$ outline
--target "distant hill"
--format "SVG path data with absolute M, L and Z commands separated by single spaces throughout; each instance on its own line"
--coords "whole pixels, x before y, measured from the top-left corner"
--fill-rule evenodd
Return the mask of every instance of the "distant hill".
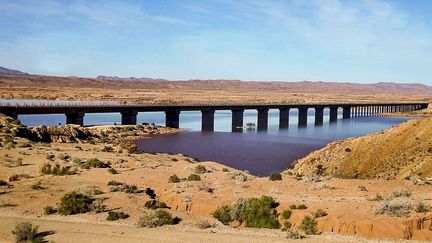
M 30 74 L 28 73 L 23 72 L 16 70 L 10 69 L 3 67 L 0 66 L 0 76 L 30 76 Z
M 230 80 L 217 79 L 213 80 L 178 80 L 172 81 L 163 79 L 143 78 L 122 78 L 114 76 L 99 76 L 96 78 L 69 77 L 39 76 L 33 75 L 19 71 L 0 67 L 0 86 L 19 87 L 42 87 L 46 88 L 53 87 L 96 88 L 107 89 L 144 89 L 167 90 L 196 90 L 243 91 L 256 91 L 258 92 L 265 91 L 291 93 L 316 93 L 362 95 L 387 94 L 398 95 L 396 94 L 423 95 L 432 96 L 432 86 L 416 83 L 409 84 L 405 83 L 399 83 L 383 82 L 371 84 L 349 83 L 314 81 L 286 82 L 284 81 L 252 81 Z

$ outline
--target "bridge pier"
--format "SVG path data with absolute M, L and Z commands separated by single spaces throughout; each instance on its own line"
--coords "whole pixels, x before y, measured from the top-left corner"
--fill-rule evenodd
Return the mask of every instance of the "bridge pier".
M 324 111 L 324 107 L 315 107 L 315 125 L 322 125 L 323 123 L 324 112 L 322 111 Z
M 83 112 L 72 112 L 70 113 L 66 113 L 66 124 L 74 124 L 78 125 L 83 126 L 84 122 L 84 117 L 85 113 Z
M 201 122 L 202 131 L 214 132 L 214 116 L 215 110 L 211 109 L 207 109 L 209 110 L 201 110 L 202 116 L 202 124 Z
M 298 127 L 303 127 L 307 126 L 307 117 L 308 107 L 301 107 L 299 108 L 298 109 Z
M 258 114 L 258 119 L 257 117 L 258 122 L 257 127 L 258 131 L 266 131 L 268 128 L 268 113 L 269 109 L 267 108 L 259 108 L 258 110 L 257 108 Z
M 337 119 L 338 111 L 338 107 L 331 106 L 330 109 L 329 121 L 332 122 L 336 121 Z
M 175 128 L 179 128 L 179 120 L 180 110 L 167 110 L 166 112 L 165 110 L 166 118 L 166 123 L 165 121 L 166 127 Z
M 343 119 L 347 119 L 351 117 L 351 108 L 350 106 L 346 106 L 344 107 L 343 108 Z
M 244 110 L 242 109 L 237 109 L 235 110 L 231 110 L 232 114 L 232 132 L 240 132 L 240 134 L 243 130 L 243 122 Z
M 289 112 L 290 108 L 280 108 L 279 111 L 279 127 L 280 129 L 284 129 L 288 128 L 289 124 Z
M 122 112 L 121 113 L 121 124 L 124 125 L 136 125 L 137 123 L 137 116 L 138 112 L 134 111 L 124 111 Z

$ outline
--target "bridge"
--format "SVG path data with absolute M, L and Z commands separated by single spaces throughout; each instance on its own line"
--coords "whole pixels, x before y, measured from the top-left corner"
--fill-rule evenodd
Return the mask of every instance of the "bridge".
M 243 115 L 245 110 L 257 110 L 257 127 L 258 131 L 263 131 L 267 130 L 268 124 L 268 113 L 270 109 L 279 109 L 279 128 L 288 128 L 290 111 L 294 109 L 298 110 L 298 126 L 303 127 L 307 125 L 308 119 L 308 109 L 315 109 L 315 125 L 322 125 L 324 120 L 324 109 L 329 108 L 329 122 L 335 122 L 338 118 L 338 111 L 342 109 L 342 118 L 347 119 L 352 117 L 369 116 L 373 116 L 385 113 L 406 112 L 418 110 L 427 108 L 428 103 L 420 102 L 415 103 L 350 103 L 336 104 L 332 103 L 326 104 L 281 104 L 259 105 L 135 105 L 107 104 L 86 104 L 80 105 L 75 103 L 72 105 L 61 104 L 53 105 L 7 105 L 0 106 L 0 113 L 16 118 L 20 115 L 29 114 L 66 114 L 66 124 L 73 124 L 84 125 L 84 118 L 86 113 L 121 113 L 121 121 L 123 125 L 132 125 L 137 123 L 137 114 L 140 112 L 164 112 L 166 117 L 165 121 L 166 127 L 179 128 L 180 118 L 181 111 L 201 111 L 202 115 L 202 131 L 214 131 L 214 115 L 216 110 L 230 110 L 232 113 L 232 132 L 243 132 Z

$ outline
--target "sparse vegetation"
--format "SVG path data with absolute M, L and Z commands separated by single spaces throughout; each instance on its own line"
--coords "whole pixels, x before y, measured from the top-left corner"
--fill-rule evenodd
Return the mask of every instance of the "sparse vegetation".
M 415 206 L 415 212 L 420 213 L 424 213 L 429 212 L 430 207 L 428 206 L 430 205 L 428 205 L 422 201 L 418 201 Z
M 309 216 L 305 216 L 303 219 L 301 224 L 300 225 L 300 229 L 304 231 L 305 234 L 310 235 L 316 235 L 318 230 L 317 229 L 317 221 L 313 218 Z
M 81 187 L 74 191 L 77 193 L 82 194 L 89 196 L 92 196 L 99 195 L 104 193 L 99 187 L 93 186 L 84 186 L 86 187 Z
M 56 210 L 53 206 L 47 206 L 42 210 L 44 210 L 44 214 L 46 215 L 50 215 L 55 213 L 57 212 L 57 208 Z
M 27 174 L 14 174 L 12 175 L 8 178 L 9 182 L 17 181 L 21 179 L 27 179 L 31 178 L 31 176 Z
M 38 232 L 38 226 L 34 226 L 29 222 L 21 222 L 16 224 L 14 229 L 12 232 L 13 236 L 14 235 L 16 243 L 32 242 L 36 243 L 37 242 L 45 242 L 44 237 L 51 234 L 54 234 L 54 231 L 52 231 Z
M 318 218 L 323 217 L 328 215 L 327 212 L 323 211 L 325 210 L 319 209 L 317 211 L 313 213 L 314 218 Z
M 121 219 L 125 219 L 129 217 L 129 215 L 123 212 L 119 211 L 118 212 L 116 211 L 110 211 L 109 213 L 108 211 L 108 215 L 106 219 L 106 220 L 111 221 L 115 221 Z
M 81 164 L 81 167 L 85 169 L 96 168 L 109 168 L 110 166 L 110 164 L 102 161 L 96 158 L 90 158 L 83 164 Z
M 405 189 L 401 188 L 399 188 L 392 192 L 392 197 L 396 198 L 397 197 L 409 197 L 411 196 L 411 192 Z
M 71 169 L 71 167 L 70 166 L 66 166 L 62 167 L 58 164 L 56 164 L 53 166 L 50 164 L 44 164 L 40 170 L 41 174 L 46 175 L 64 176 L 67 175 L 73 175 L 77 173 L 76 169 Z
M 170 182 L 168 183 L 177 183 L 181 181 L 181 179 L 175 174 L 174 174 L 170 176 L 168 181 Z
M 286 220 L 290 218 L 292 214 L 292 211 L 290 210 L 284 210 L 281 214 L 284 220 L 285 218 Z
M 41 185 L 43 184 L 39 181 L 34 183 L 30 186 L 30 188 L 35 190 L 39 190 L 46 189 Z
M 286 238 L 291 239 L 302 239 L 305 237 L 298 232 L 298 231 L 291 229 L 287 229 L 286 232 Z
M 300 204 L 298 205 L 297 205 L 296 209 L 300 210 L 304 210 L 308 208 L 305 204 Z
M 117 186 L 125 184 L 117 181 L 112 180 L 108 182 L 107 185 L 110 186 Z
M 117 170 L 113 168 L 109 168 L 108 171 L 110 174 L 118 174 L 118 171 Z
M 0 186 L 8 186 L 9 185 L 6 181 L 2 180 L 0 180 Z
M 275 181 L 282 180 L 282 175 L 279 173 L 274 173 L 270 175 L 269 180 L 271 181 Z
M 359 190 L 362 191 L 367 192 L 368 191 L 366 187 L 362 185 L 358 186 Z
M 192 175 L 189 175 L 187 179 L 189 180 L 187 181 L 201 181 L 201 177 L 199 175 L 195 174 L 190 174 Z
M 77 193 L 76 192 L 72 192 L 66 194 L 62 197 L 58 208 L 58 212 L 63 215 L 70 215 L 74 214 L 85 213 L 91 211 L 94 199 L 86 195 Z
M 207 170 L 205 166 L 203 165 L 197 165 L 194 170 L 195 172 L 195 174 L 202 174 L 207 172 Z
M 110 146 L 103 146 L 105 147 L 100 150 L 103 152 L 113 152 L 114 150 L 114 148 Z
M 135 185 L 132 185 L 121 183 L 117 185 L 110 186 L 110 192 L 121 192 L 133 194 L 134 193 L 141 193 L 144 191 L 140 189 Z M 109 182 L 108 184 L 110 184 Z M 115 184 L 117 184 L 116 182 Z
M 100 213 L 105 211 L 106 209 L 106 205 L 103 204 L 105 203 L 103 203 L 105 199 L 103 198 L 97 198 L 94 200 L 93 201 L 91 205 L 91 211 L 93 212 Z
M 392 200 L 387 200 L 383 201 L 376 207 L 375 212 L 377 214 L 386 214 L 395 217 L 405 217 L 409 215 L 413 207 L 412 203 L 410 201 L 403 199 L 390 199 Z
M 215 226 L 214 224 L 209 222 L 210 221 L 205 220 L 201 220 L 203 221 L 200 221 L 196 224 L 197 228 L 202 229 L 214 228 Z
M 165 208 L 169 208 L 165 203 L 155 199 L 151 199 L 153 200 L 149 200 L 145 203 L 145 207 L 149 209 L 154 209 Z
M 158 227 L 164 225 L 171 225 L 175 223 L 175 220 L 169 212 L 162 210 L 157 210 L 155 211 L 146 211 L 143 216 L 139 218 L 138 223 L 137 222 L 138 227 L 146 227 L 151 228 Z
M 228 168 L 224 168 L 223 167 L 222 172 L 229 172 L 229 169 Z

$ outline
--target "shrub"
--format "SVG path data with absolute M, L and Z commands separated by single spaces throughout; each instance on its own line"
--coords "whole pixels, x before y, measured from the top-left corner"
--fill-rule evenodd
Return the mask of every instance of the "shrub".
M 194 170 L 196 174 L 202 174 L 207 172 L 207 170 L 205 166 L 203 165 L 198 165 L 194 168 L 196 169 Z
M 225 225 L 227 225 L 232 221 L 231 214 L 231 210 L 229 206 L 226 205 L 219 208 L 212 214 L 214 218 L 215 218 L 221 222 Z
M 52 175 L 59 176 L 72 175 L 76 174 L 76 170 L 71 170 L 71 167 L 69 166 L 62 167 L 58 164 L 54 165 L 54 167 L 50 164 L 46 164 L 44 165 L 43 165 L 40 171 L 42 175 Z
M 45 242 L 44 237 L 50 234 L 51 234 L 55 233 L 51 231 L 43 232 L 38 232 L 38 226 L 34 226 L 29 222 L 20 222 L 15 225 L 15 229 L 11 233 L 15 236 L 15 240 L 17 243 L 20 242 Z
M 39 190 L 46 189 L 41 185 L 43 184 L 39 181 L 35 183 L 33 183 L 30 187 L 30 188 L 35 190 Z
M 103 198 L 98 198 L 94 200 L 91 205 L 91 211 L 93 212 L 100 213 L 105 211 L 106 209 L 106 205 L 103 204 L 105 203 L 103 203 L 105 199 Z
M 138 220 L 138 227 L 147 227 L 152 228 L 164 225 L 171 225 L 175 223 L 174 219 L 170 213 L 166 211 L 162 210 L 158 210 L 156 211 L 149 211 L 145 212 L 143 216 Z
M 375 212 L 377 214 L 387 214 L 391 216 L 398 217 L 404 217 L 408 216 L 413 206 L 410 201 L 399 199 L 394 199 L 390 200 L 386 200 L 382 202 L 376 207 Z
M 8 180 L 9 180 L 9 182 L 17 181 L 21 179 L 22 178 L 27 179 L 32 177 L 26 174 L 13 174 L 15 175 L 11 175 Z
M 190 174 L 192 175 L 189 175 L 187 179 L 189 180 L 187 181 L 201 181 L 201 177 L 199 175 L 195 174 Z
M 316 235 L 317 233 L 317 221 L 311 217 L 309 216 L 305 216 L 302 221 L 301 226 L 300 224 L 300 229 L 304 231 L 305 234 L 310 235 Z
M 304 210 L 308 208 L 305 204 L 299 204 L 299 206 L 298 204 L 296 208 L 299 210 Z
M 247 204 L 248 200 L 243 198 L 239 198 L 231 209 L 231 216 L 232 220 L 236 220 L 240 222 L 242 222 L 245 220 L 246 216 Z
M 113 152 L 114 150 L 114 148 L 110 146 L 104 146 L 104 148 L 100 150 L 103 152 Z
M 370 201 L 380 201 L 384 200 L 383 196 L 379 194 L 376 194 L 375 197 L 368 199 Z
M 290 229 L 292 225 L 293 224 L 289 221 L 285 221 L 283 224 L 285 230 Z
M 291 229 L 287 229 L 286 234 L 286 238 L 291 239 L 302 239 L 305 237 L 301 235 L 298 231 Z
M 124 219 L 129 217 L 129 215 L 123 212 L 119 211 L 120 212 L 111 211 L 107 213 L 109 214 L 108 215 L 106 219 L 106 220 L 111 221 L 115 221 L 120 219 Z
M 57 211 L 58 210 L 51 206 L 47 206 L 42 210 L 44 210 L 44 214 L 46 215 L 50 215 L 56 213 Z
M 77 193 L 76 192 L 72 192 L 64 195 L 61 199 L 58 209 L 59 213 L 63 215 L 70 215 L 74 214 L 85 213 L 91 211 L 94 199 L 86 195 Z
M 195 225 L 200 229 L 204 229 L 213 228 L 215 227 L 215 225 L 206 220 L 203 220 L 199 222 Z
M 55 159 L 55 155 L 53 154 L 47 154 L 46 157 L 46 159 L 53 161 Z
M 423 202 L 422 201 L 418 201 L 415 206 L 415 211 L 418 213 L 425 213 L 429 211 L 429 206 Z
M 175 174 L 174 174 L 170 176 L 168 182 L 171 183 L 177 183 L 181 181 L 179 177 Z
M 274 173 L 270 175 L 269 180 L 272 181 L 282 180 L 282 175 L 279 173 Z
M 135 185 L 121 184 L 122 185 L 115 186 L 111 186 L 110 188 L 110 192 L 122 192 L 131 194 L 136 193 L 141 193 L 144 191 L 140 189 Z
M 252 198 L 248 199 L 247 203 L 245 221 L 245 226 L 255 228 L 278 228 L 280 226 L 275 214 L 275 209 L 278 205 L 272 197 L 263 196 L 260 198 Z
M 62 154 L 58 155 L 58 158 L 62 160 L 67 161 L 71 158 L 69 155 L 65 154 Z
M 292 213 L 292 211 L 290 210 L 284 210 L 281 215 L 283 215 L 281 216 L 285 219 L 289 219 L 291 217 Z
M 317 210 L 317 211 L 313 213 L 314 218 L 318 218 L 323 217 L 328 215 L 324 210 L 320 209 Z
M 362 191 L 366 191 L 364 192 L 368 191 L 366 187 L 364 186 L 358 186 L 359 190 Z
M 0 186 L 8 186 L 9 185 L 6 181 L 2 180 L 0 180 Z
M 149 209 L 167 208 L 169 208 L 165 203 L 158 200 L 152 199 L 153 200 L 149 200 L 145 203 L 145 207 Z
M 101 188 L 94 186 L 84 186 L 86 187 L 81 187 L 74 191 L 77 193 L 82 194 L 89 196 L 93 196 L 103 194 L 104 192 L 99 189 Z
M 86 169 L 93 168 L 108 168 L 110 167 L 109 163 L 106 163 L 96 158 L 89 158 L 83 165 L 82 163 L 82 167 Z
M 118 174 L 118 171 L 117 170 L 113 168 L 109 168 L 108 171 L 110 174 Z
M 223 167 L 222 172 L 229 172 L 229 169 L 228 168 L 224 168 Z
M 117 181 L 112 180 L 108 182 L 107 185 L 110 186 L 117 186 L 125 184 Z
M 292 210 L 298 209 L 296 208 L 298 207 L 294 204 L 293 204 L 288 207 Z
M 398 189 L 392 192 L 392 197 L 409 197 L 411 196 L 411 192 L 407 191 L 409 190 L 403 189 Z

